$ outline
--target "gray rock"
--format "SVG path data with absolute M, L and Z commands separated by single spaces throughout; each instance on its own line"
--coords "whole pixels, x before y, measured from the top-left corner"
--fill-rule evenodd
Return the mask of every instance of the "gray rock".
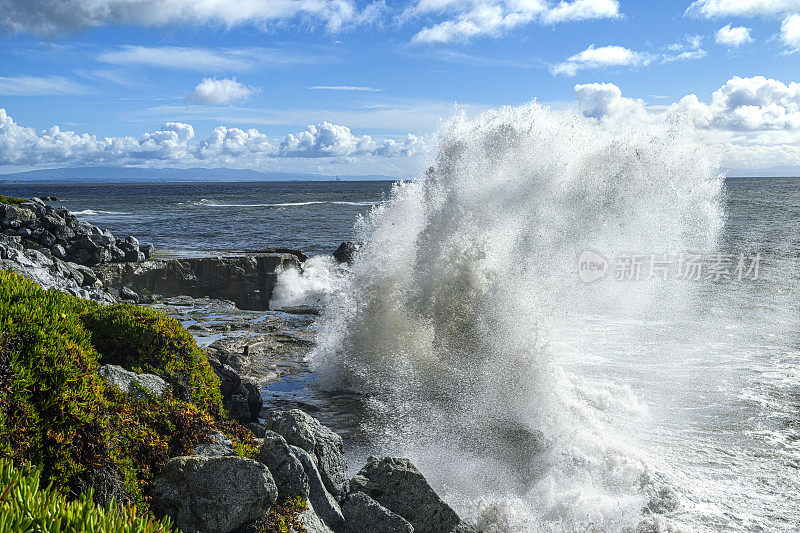
M 241 385 L 241 379 L 238 373 L 231 367 L 223 364 L 223 365 L 212 367 L 220 382 L 220 391 L 224 399 L 225 398 L 229 398 L 235 393 L 237 393 Z
M 127 300 L 135 302 L 139 302 L 139 297 L 137 293 L 126 287 L 122 287 L 120 291 L 120 296 L 123 300 Z
M 149 259 L 153 256 L 154 252 L 154 246 L 151 244 L 146 244 L 148 245 L 144 245 L 140 246 L 140 250 L 143 254 L 145 258 L 145 259 Z
M 22 237 L 28 238 L 32 236 L 32 232 L 30 228 L 26 228 L 24 227 L 16 230 L 16 234 Z
M 342 263 L 346 263 L 351 264 L 353 260 L 354 256 L 356 252 L 360 246 L 358 243 L 350 242 L 342 242 L 338 248 L 334 251 L 332 255 L 337 262 Z
M 252 421 L 258 421 L 263 405 L 263 400 L 261 396 L 261 393 L 257 384 L 247 379 L 243 379 L 241 385 L 247 393 L 248 406 Z
M 56 257 L 59 259 L 65 259 L 67 254 L 63 246 L 59 244 L 56 244 L 51 247 L 51 253 Z
M 460 518 L 432 489 L 420 471 L 407 459 L 388 457 L 384 458 L 370 457 L 365 465 L 357 475 L 353 477 L 350 484 L 352 491 L 364 492 L 386 508 L 408 520 L 413 526 L 416 533 L 448 533 L 461 523 Z
M 294 456 L 285 439 L 276 433 L 267 431 L 259 451 L 258 460 L 268 467 L 273 476 L 280 495 L 284 496 L 309 498 L 309 481 L 302 464 L 298 458 Z
M 80 283 L 81 286 L 93 286 L 98 280 L 97 276 L 92 269 L 83 265 L 69 262 L 67 262 L 67 266 L 72 269 L 79 272 L 83 278 L 83 283 Z
M 312 504 L 309 501 L 307 510 L 300 514 L 306 533 L 334 533 L 332 529 L 325 523 L 317 513 Z M 292 533 L 296 533 L 293 529 Z
M 344 455 L 342 438 L 311 416 L 298 409 L 289 410 L 275 410 L 268 412 L 265 421 L 265 426 L 270 430 L 282 435 L 287 442 L 304 450 L 314 455 L 317 459 L 318 468 L 327 489 L 332 494 L 340 501 L 347 494 L 347 463 Z
M 24 225 L 25 224 L 35 221 L 37 217 L 35 213 L 29 209 L 10 205 L 3 204 L 3 210 L 2 215 L 7 219 L 11 221 L 16 221 Z
M 362 492 L 354 492 L 347 496 L 342 506 L 342 510 L 345 521 L 344 533 L 361 533 L 365 532 L 376 533 L 414 533 L 414 528 L 408 521 L 383 506 Z
M 187 533 L 202 531 L 206 533 L 228 533 L 261 516 L 277 499 L 277 490 L 269 470 L 259 462 L 239 457 L 205 457 L 193 456 L 173 458 L 167 463 L 154 483 L 154 498 L 152 508 L 157 516 L 169 515 L 177 527 Z
M 251 422 L 244 425 L 251 431 L 255 437 L 259 438 L 263 438 L 266 433 L 266 429 L 264 425 L 256 422 Z
M 231 418 L 237 421 L 241 424 L 246 424 L 252 421 L 247 397 L 239 393 L 231 395 L 228 399 L 223 399 L 223 406 L 230 418 Z
M 289 446 L 293 454 L 301 463 L 308 479 L 309 490 L 309 494 L 308 498 L 318 516 L 329 526 L 334 529 L 338 529 L 343 524 L 344 520 L 341 509 L 337 501 L 327 490 L 323 482 L 316 465 L 316 459 L 310 454 L 301 448 L 294 446 Z
M 117 365 L 102 365 L 99 370 L 100 375 L 110 384 L 117 387 L 124 392 L 128 393 L 135 397 L 144 397 L 145 395 L 141 389 L 145 389 L 151 392 L 157 396 L 161 395 L 169 387 L 166 381 L 158 376 L 151 374 L 138 374 L 127 370 Z
M 191 454 L 196 456 L 213 457 L 232 456 L 236 455 L 233 444 L 225 435 L 218 431 L 211 431 L 207 436 L 210 441 L 198 445 L 192 449 Z

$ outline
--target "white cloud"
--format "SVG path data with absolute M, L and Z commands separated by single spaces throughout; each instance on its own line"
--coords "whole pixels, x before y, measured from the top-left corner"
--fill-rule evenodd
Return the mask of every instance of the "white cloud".
M 736 16 L 745 17 L 768 16 L 776 16 L 795 11 L 800 11 L 800 0 L 695 0 L 686 11 L 687 14 L 709 18 Z
M 643 115 L 645 110 L 643 101 L 623 97 L 620 87 L 610 83 L 577 84 L 574 88 L 578 101 L 579 108 L 585 116 L 599 119 L 610 116 L 631 115 Z
M 269 163 L 281 158 L 328 159 L 355 157 L 404 157 L 412 155 L 423 148 L 422 140 L 412 134 L 401 140 L 373 138 L 367 135 L 356 136 L 347 127 L 326 122 L 310 126 L 300 133 L 288 135 L 282 140 L 272 138 L 256 129 L 243 130 L 238 128 L 216 127 L 208 138 L 195 142 L 195 132 L 191 125 L 179 122 L 169 122 L 156 131 L 145 133 L 139 137 L 100 137 L 86 133 L 63 131 L 57 126 L 38 132 L 31 128 L 19 125 L 8 115 L 5 109 L 0 108 L 0 166 L 33 166 L 45 164 L 86 165 L 108 164 L 115 165 L 152 165 L 156 164 L 179 165 L 217 164 L 241 168 L 266 168 Z
M 390 139 L 379 141 L 374 139 L 367 135 L 359 136 L 353 135 L 348 127 L 323 122 L 316 125 L 310 125 L 303 132 L 287 135 L 280 144 L 279 152 L 282 156 L 293 157 L 348 157 L 369 154 L 385 156 L 402 155 L 412 155 L 420 146 L 420 139 L 410 134 L 404 142 L 397 142 Z
M 696 59 L 700 59 L 706 56 L 706 51 L 701 47 L 703 38 L 698 35 L 687 36 L 684 40 L 672 44 L 666 47 L 666 51 L 661 55 L 661 62 L 666 63 Z
M 97 57 L 97 61 L 124 66 L 143 66 L 187 70 L 196 70 L 204 72 L 235 72 L 249 70 L 263 64 L 282 65 L 312 62 L 313 59 L 282 50 L 267 48 L 217 48 L 213 49 L 203 48 L 172 46 L 152 47 L 127 45 L 101 54 Z
M 583 0 L 561 1 L 555 5 L 544 0 L 418 0 L 414 8 L 407 11 L 406 18 L 410 16 L 446 13 L 450 18 L 438 23 L 424 28 L 414 35 L 412 42 L 419 44 L 433 44 L 467 40 L 473 37 L 484 35 L 497 37 L 517 27 L 536 22 L 546 24 L 604 18 L 616 18 L 620 16 L 618 0 Z
M 171 25 L 207 25 L 227 28 L 245 25 L 252 25 L 259 28 L 283 22 L 296 20 L 308 25 L 322 24 L 333 33 L 352 25 L 373 20 L 381 4 L 371 4 L 360 12 L 353 0 L 205 0 L 201 1 L 181 0 L 5 0 L 0 11 L 0 29 L 14 33 L 54 34 L 110 25 L 127 25 L 147 27 L 157 27 Z
M 666 117 L 681 116 L 695 124 L 703 141 L 719 153 L 725 167 L 748 169 L 778 166 L 800 166 L 800 83 L 786 83 L 760 76 L 750 78 L 733 77 L 713 93 L 710 102 L 703 102 L 694 94 L 687 95 L 671 105 L 648 106 L 641 100 L 623 97 L 620 88 L 612 84 L 591 84 L 575 86 L 579 109 L 585 116 L 595 118 L 609 127 L 623 127 L 632 121 L 636 123 L 649 122 L 658 123 Z
M 741 26 L 732 27 L 730 23 L 716 31 L 715 36 L 716 43 L 724 46 L 733 47 L 738 47 L 744 44 L 752 42 L 753 40 L 750 34 L 750 28 Z
M 619 66 L 646 66 L 653 60 L 650 55 L 634 51 L 618 45 L 597 47 L 590 45 L 587 49 L 570 57 L 565 61 L 551 67 L 551 73 L 555 75 L 563 74 L 569 76 L 575 76 L 579 70 Z
M 250 87 L 239 82 L 234 78 L 228 79 L 204 78 L 187 98 L 191 102 L 207 105 L 227 105 L 246 100 L 259 92 L 256 88 Z
M 7 77 L 0 76 L 0 95 L 5 96 L 26 96 L 49 95 L 76 95 L 87 94 L 90 92 L 89 88 L 81 84 L 59 76 L 41 77 L 20 75 Z
M 310 87 L 311 90 L 326 90 L 333 91 L 356 92 L 381 92 L 385 90 L 382 88 L 378 88 L 366 86 L 359 86 L 345 85 L 331 86 L 318 85 Z
M 791 53 L 800 51 L 800 14 L 794 14 L 785 18 L 782 23 L 780 36 L 781 40 Z

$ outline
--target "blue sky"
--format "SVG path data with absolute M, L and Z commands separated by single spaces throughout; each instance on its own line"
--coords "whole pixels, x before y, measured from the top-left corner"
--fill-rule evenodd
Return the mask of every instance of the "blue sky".
M 800 167 L 800 86 L 796 85 L 800 63 L 800 0 L 716 0 L 647 2 L 624 0 L 412 0 L 406 2 L 331 0 L 0 0 L 0 173 L 38 168 L 93 165 L 192 166 L 245 168 L 337 174 L 385 174 L 402 177 L 416 172 L 439 121 L 453 113 L 455 102 L 468 113 L 534 100 L 611 122 L 635 115 L 654 121 L 671 113 L 686 113 L 728 168 L 753 169 L 775 166 Z

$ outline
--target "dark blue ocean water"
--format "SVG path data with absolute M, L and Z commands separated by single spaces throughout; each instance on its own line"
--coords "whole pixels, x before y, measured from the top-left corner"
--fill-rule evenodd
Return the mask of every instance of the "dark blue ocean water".
M 392 182 L 384 181 L 359 182 L 343 181 L 339 182 L 247 182 L 237 183 L 59 184 L 47 183 L 25 184 L 0 184 L 0 194 L 23 197 L 47 195 L 57 197 L 63 205 L 81 219 L 111 230 L 117 236 L 133 235 L 145 242 L 154 244 L 159 251 L 173 251 L 181 254 L 220 251 L 261 249 L 280 246 L 300 249 L 311 255 L 331 253 L 341 242 L 352 238 L 352 228 L 356 218 L 386 200 Z

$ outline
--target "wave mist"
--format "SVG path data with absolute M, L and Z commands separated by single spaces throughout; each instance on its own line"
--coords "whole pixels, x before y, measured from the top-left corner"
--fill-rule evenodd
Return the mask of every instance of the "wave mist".
M 661 124 L 631 124 L 615 129 L 570 112 L 556 112 L 534 104 L 494 111 L 472 119 L 458 115 L 441 129 L 430 170 L 421 179 L 395 186 L 390 200 L 358 223 L 358 237 L 363 243 L 348 277 L 330 297 L 320 322 L 319 344 L 312 360 L 326 387 L 354 390 L 367 396 L 369 412 L 365 422 L 374 438 L 371 450 L 410 456 L 460 513 L 489 531 L 635 530 L 665 528 L 664 515 L 674 508 L 675 493 L 661 484 L 636 446 L 635 435 L 618 435 L 593 397 L 608 396 L 604 404 L 624 403 L 636 410 L 636 398 L 630 391 L 587 389 L 562 365 L 562 354 L 550 347 L 552 334 L 573 337 L 575 350 L 580 350 L 581 320 L 562 323 L 559 317 L 602 309 L 634 314 L 648 308 L 670 313 L 689 301 L 688 289 L 655 282 L 582 284 L 577 275 L 577 256 L 586 249 L 611 257 L 620 252 L 672 253 L 713 247 L 722 226 L 721 175 L 688 124 L 677 118 Z

